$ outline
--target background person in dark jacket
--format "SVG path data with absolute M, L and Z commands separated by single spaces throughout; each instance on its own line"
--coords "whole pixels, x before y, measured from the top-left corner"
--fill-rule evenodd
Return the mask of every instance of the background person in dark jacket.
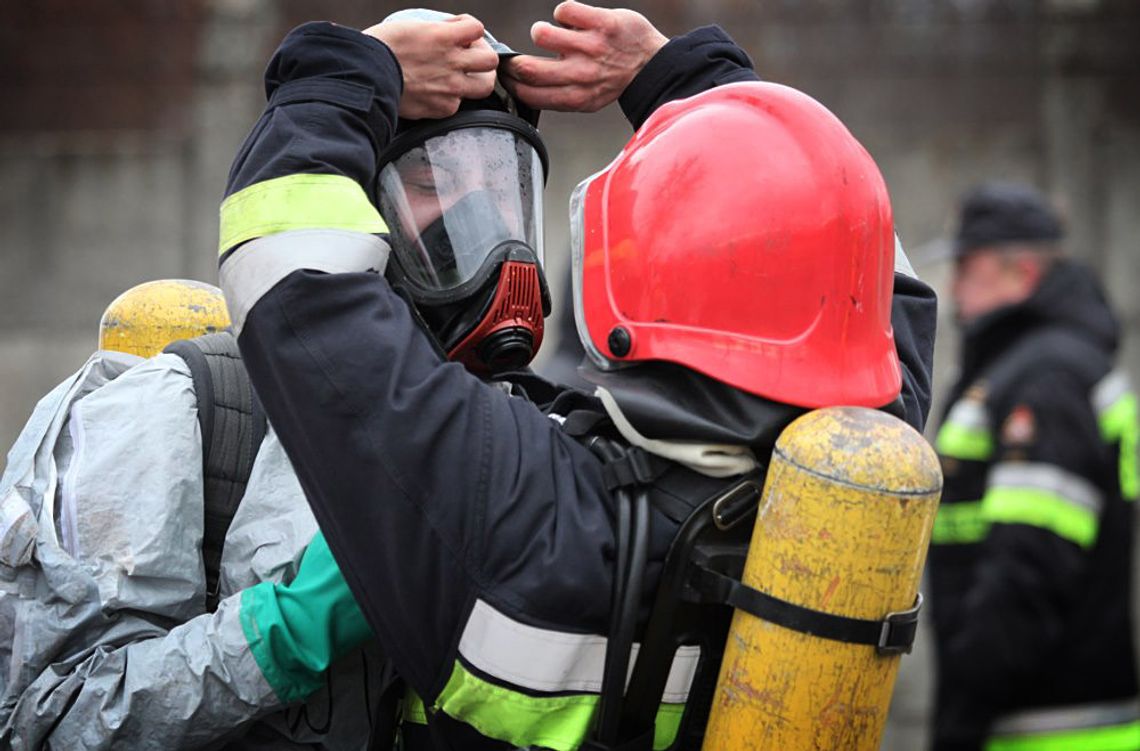
M 1137 496 L 1137 409 L 1125 374 L 1114 369 L 1118 324 L 1093 273 L 1060 254 L 1063 228 L 1059 217 L 1040 194 L 1025 186 L 995 183 L 975 188 L 963 201 L 955 249 L 956 271 L 951 292 L 962 334 L 961 370 L 935 443 L 944 463 L 945 487 L 928 564 L 939 664 L 934 749 L 1140 749 L 1140 727 L 1129 602 L 1133 537 L 1131 503 Z

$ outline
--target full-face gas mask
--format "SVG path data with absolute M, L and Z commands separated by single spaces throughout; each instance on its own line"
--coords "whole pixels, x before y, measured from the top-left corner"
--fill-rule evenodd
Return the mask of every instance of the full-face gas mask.
M 377 186 L 378 207 L 390 227 L 392 251 L 387 272 L 390 283 L 409 297 L 449 357 L 481 375 L 524 367 L 538 351 L 551 302 L 542 270 L 542 191 L 547 163 L 546 150 L 536 129 L 520 117 L 508 112 L 466 107 L 450 118 L 415 123 L 405 127 L 382 156 Z

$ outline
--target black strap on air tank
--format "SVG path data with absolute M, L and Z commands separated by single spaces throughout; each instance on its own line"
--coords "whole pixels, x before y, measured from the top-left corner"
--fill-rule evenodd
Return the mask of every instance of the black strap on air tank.
M 727 575 L 698 564 L 693 585 L 706 601 L 725 604 L 768 622 L 802 633 L 835 641 L 872 646 L 882 655 L 907 653 L 911 651 L 916 634 L 919 611 L 923 602 L 922 595 L 918 594 L 914 605 L 907 610 L 889 613 L 880 620 L 861 619 L 827 613 L 791 603 L 750 587 Z
M 180 356 L 189 366 L 197 400 L 198 418 L 202 436 L 204 485 L 205 489 L 203 552 L 207 590 L 207 609 L 212 612 L 218 604 L 221 560 L 225 537 L 245 491 L 254 462 L 267 428 L 267 421 L 241 360 L 236 338 L 230 330 L 172 343 L 164 351 Z

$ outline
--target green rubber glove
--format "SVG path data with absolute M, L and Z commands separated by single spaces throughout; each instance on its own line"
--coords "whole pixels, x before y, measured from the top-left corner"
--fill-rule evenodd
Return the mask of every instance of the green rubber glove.
M 287 584 L 262 583 L 247 589 L 241 595 L 240 619 L 247 643 L 265 678 L 283 702 L 289 703 L 307 697 L 322 685 L 324 672 L 338 658 L 372 638 L 373 634 L 343 578 L 322 533 L 318 532 L 304 553 L 296 577 Z

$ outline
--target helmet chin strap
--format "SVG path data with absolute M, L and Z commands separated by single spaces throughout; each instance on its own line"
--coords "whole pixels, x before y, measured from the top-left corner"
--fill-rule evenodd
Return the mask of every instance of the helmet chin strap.
M 498 373 L 523 367 L 529 363 L 541 345 L 544 331 L 544 322 L 541 285 L 537 264 L 520 261 L 505 261 L 502 265 L 494 296 L 483 316 L 473 329 L 448 352 L 449 359 L 463 364 L 472 372 L 481 375 Z

